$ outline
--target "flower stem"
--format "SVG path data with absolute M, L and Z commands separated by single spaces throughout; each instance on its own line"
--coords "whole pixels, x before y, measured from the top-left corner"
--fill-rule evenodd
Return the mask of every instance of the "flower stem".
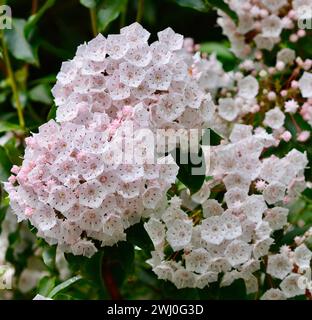
M 112 267 L 110 262 L 104 257 L 102 261 L 102 278 L 106 288 L 107 288 L 108 291 L 112 300 L 121 300 L 122 298 L 117 285 L 113 276 L 111 267 Z
M 138 6 L 136 20 L 139 23 L 141 23 L 144 11 L 144 0 L 138 0 Z
M 95 8 L 91 8 L 90 11 L 91 24 L 92 28 L 92 32 L 94 36 L 97 36 L 98 32 L 97 27 L 97 21 L 96 10 Z
M 290 113 L 290 118 L 296 129 L 297 133 L 301 133 L 302 131 L 300 127 L 297 123 L 293 115 L 291 114 Z
M 7 47 L 5 41 L 4 36 L 2 31 L 1 35 L 1 40 L 3 56 L 4 61 L 6 68 L 7 74 L 9 78 L 15 104 L 16 105 L 19 122 L 20 128 L 25 131 L 25 123 L 23 113 L 23 108 L 20 100 L 17 86 L 14 73 L 12 69 L 12 67 Z

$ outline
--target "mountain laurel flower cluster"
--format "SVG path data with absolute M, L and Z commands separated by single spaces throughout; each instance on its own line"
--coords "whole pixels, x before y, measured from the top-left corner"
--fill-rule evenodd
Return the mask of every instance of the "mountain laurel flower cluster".
M 312 233 L 303 220 L 293 222 L 291 209 L 300 201 L 305 201 L 304 210 L 310 210 L 311 167 L 312 87 L 312 60 L 295 47 L 298 40 L 308 38 L 308 31 L 299 28 L 300 18 L 311 19 L 302 8 L 311 7 L 311 0 L 226 0 L 229 7 L 239 15 L 237 25 L 226 13 L 219 11 L 218 23 L 230 40 L 233 60 L 240 62 L 231 70 L 222 64 L 215 54 L 208 55 L 191 39 L 176 33 L 170 28 L 157 33 L 159 39 L 149 44 L 150 33 L 137 22 L 121 29 L 119 34 L 99 35 L 90 41 L 79 46 L 73 59 L 63 63 L 52 91 L 56 107 L 56 118 L 40 126 L 38 132 L 25 139 L 25 152 L 21 166 L 14 165 L 4 188 L 9 196 L 11 209 L 24 228 L 29 222 L 44 245 L 57 245 L 57 254 L 65 261 L 64 252 L 91 257 L 103 246 L 113 246 L 122 240 L 121 249 L 131 247 L 142 262 L 146 261 L 159 279 L 172 283 L 179 289 L 217 287 L 221 291 L 238 280 L 245 283 L 247 295 L 256 293 L 256 299 L 272 300 L 293 298 L 304 295 L 309 298 L 312 294 L 306 280 L 311 271 L 312 254 L 310 244 Z M 198 133 L 212 133 L 210 145 L 196 141 L 205 164 L 203 172 L 197 176 L 190 172 L 194 163 L 184 164 L 174 152 L 182 149 L 180 132 L 187 132 L 190 144 L 192 128 Z M 39 278 L 47 274 L 27 267 L 22 273 L 19 289 L 22 293 L 32 290 Z M 4 260 L 10 244 L 8 223 L 6 219 L 0 239 L 0 265 Z M 289 241 L 289 235 L 296 224 L 303 229 Z M 187 157 L 192 158 L 192 146 L 188 144 Z M 106 277 L 104 251 L 102 276 Z M 66 263 L 63 274 L 71 272 Z M 143 237 L 135 242 L 132 236 Z M 31 245 L 37 239 L 32 234 Z M 138 245 L 146 240 L 146 247 Z M 40 294 L 35 299 L 45 299 Z
M 289 41 L 294 43 L 306 35 L 306 30 L 300 27 L 300 21 L 312 18 L 312 4 L 311 0 L 248 0 L 244 1 L 228 0 L 229 7 L 238 14 L 239 23 L 236 25 L 233 20 L 221 11 L 219 13 L 218 23 L 222 28 L 224 34 L 230 39 L 232 50 L 238 58 L 245 58 L 254 50 L 263 50 L 272 51 L 276 44 L 280 44 L 282 36 L 286 33 Z
M 231 122 L 252 124 L 256 116 L 260 125 L 273 133 L 274 137 L 278 140 L 282 140 L 288 142 L 293 139 L 303 143 L 307 142 L 310 138 L 310 133 L 312 125 L 312 59 L 303 59 L 296 55 L 295 50 L 285 48 L 278 51 L 275 58 L 275 66 L 270 66 L 266 64 L 263 56 L 246 60 L 240 64 L 239 69 L 235 72 L 225 72 L 220 70 L 220 78 L 225 80 L 222 87 L 214 97 L 216 100 L 216 112 L 212 113 L 213 120 L 211 127 L 224 136 L 228 136 L 231 129 Z M 201 69 L 201 78 L 205 78 L 211 77 L 211 71 L 203 69 Z M 293 125 L 293 130 L 289 130 L 289 124 Z M 298 125 L 305 122 L 304 126 Z M 200 59 L 204 61 L 208 59 Z M 222 83 L 220 79 L 218 83 Z
M 244 279 L 248 293 L 258 292 L 258 280 L 253 274 L 259 270 L 264 256 L 269 254 L 271 246 L 274 242 L 273 233 L 286 227 L 289 210 L 283 206 L 285 202 L 289 203 L 290 199 L 294 200 L 305 187 L 305 179 L 302 173 L 308 163 L 306 155 L 296 150 L 291 150 L 283 159 L 273 156 L 263 159 L 261 155 L 264 149 L 274 144 L 274 137 L 261 130 L 256 130 L 253 134 L 251 126 L 236 124 L 233 129 L 228 142 L 212 148 L 211 163 L 208 175 L 211 179 L 207 181 L 193 199 L 200 203 L 200 209 L 193 211 L 190 216 L 183 210 L 182 201 L 179 197 L 175 196 L 170 200 L 170 204 L 163 212 L 159 212 L 145 224 L 145 228 L 153 242 L 155 250 L 152 254 L 152 258 L 148 261 L 159 278 L 173 282 L 179 288 L 203 288 L 217 281 L 222 274 L 221 286 L 228 286 L 238 279 Z M 304 247 L 303 257 L 304 263 L 309 263 L 311 257 L 308 249 Z M 222 199 L 209 198 L 211 194 L 217 190 L 223 195 Z M 270 255 L 269 261 L 268 272 L 272 269 L 271 265 L 272 259 Z M 299 246 L 296 252 L 301 257 Z M 285 276 L 292 272 L 290 267 Z
M 89 124 L 102 129 L 107 127 L 107 118 L 111 126 L 115 124 L 118 112 L 126 105 L 134 106 L 141 103 L 143 112 L 148 113 L 148 124 L 151 129 L 184 128 L 200 128 L 209 118 L 209 109 L 212 104 L 210 94 L 203 91 L 194 79 L 196 78 L 196 71 L 193 65 L 193 59 L 183 47 L 183 36 L 168 28 L 158 33 L 158 41 L 148 44 L 150 33 L 136 22 L 128 27 L 122 28 L 120 34 L 110 35 L 106 38 L 100 34 L 89 42 L 78 47 L 75 57 L 70 61 L 64 62 L 57 77 L 57 82 L 52 91 L 57 107 L 57 121 Z
M 99 240 L 102 246 L 114 244 L 118 241 L 125 240 L 126 235 L 123 230 L 140 221 L 145 209 L 154 209 L 162 199 L 171 185 L 175 180 L 178 168 L 171 156 L 161 159 L 155 164 L 144 163 L 132 164 L 120 163 L 114 154 L 124 143 L 123 127 L 127 122 L 121 123 L 118 129 L 114 128 L 114 133 L 107 131 L 96 131 L 79 124 L 69 122 L 58 124 L 53 119 L 39 128 L 39 133 L 27 139 L 27 145 L 23 165 L 12 169 L 13 174 L 5 185 L 11 201 L 11 206 L 20 221 L 27 219 L 38 229 L 38 236 L 43 237 L 49 244 L 59 244 L 65 251 L 90 256 L 97 251 L 91 239 Z M 141 139 L 136 139 L 134 147 L 136 151 L 141 148 L 142 143 Z M 127 110 L 127 118 L 130 111 L 135 114 L 135 110 Z

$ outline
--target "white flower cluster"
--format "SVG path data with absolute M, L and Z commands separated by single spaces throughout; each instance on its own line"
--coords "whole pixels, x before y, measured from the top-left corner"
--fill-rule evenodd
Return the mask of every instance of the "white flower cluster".
M 286 246 L 282 247 L 279 254 L 271 255 L 268 258 L 267 270 L 266 271 L 269 275 L 276 279 L 282 280 L 279 285 L 280 288 L 271 288 L 260 298 L 263 300 L 284 300 L 288 298 L 292 298 L 299 295 L 304 295 L 310 288 L 311 265 L 312 253 L 304 243 L 292 250 Z
M 119 163 L 114 156 L 114 152 L 123 145 L 124 138 L 122 128 L 127 122 L 120 119 L 120 127 L 115 129 L 113 134 L 107 131 L 95 131 L 81 124 L 76 124 L 69 122 L 58 124 L 52 120 L 39 128 L 39 133 L 27 139 L 27 145 L 23 165 L 12 169 L 13 173 L 5 187 L 10 197 L 11 206 L 19 221 L 27 219 L 38 229 L 38 236 L 43 237 L 48 243 L 61 245 L 64 250 L 79 255 L 91 256 L 97 250 L 91 239 L 99 240 L 102 245 L 112 245 L 126 237 L 124 230 L 139 221 L 145 209 L 154 209 L 162 199 L 168 189 L 175 180 L 178 168 L 173 159 L 169 157 L 161 159 L 159 164 L 127 164 Z M 126 108 L 126 117 L 133 117 L 135 110 Z M 138 139 L 135 146 L 138 150 L 142 141 Z
M 312 0 L 248 0 L 244 1 L 230 0 L 226 0 L 232 10 L 236 12 L 239 20 L 237 26 L 231 18 L 221 11 L 219 13 L 218 23 L 222 28 L 224 33 L 230 40 L 232 46 L 232 50 L 235 55 L 241 58 L 248 56 L 254 48 L 261 50 L 265 49 L 271 51 L 276 44 L 280 43 L 283 30 L 288 30 L 291 34 L 289 38 L 290 42 L 296 42 L 300 37 L 304 37 L 306 33 L 304 29 L 300 29 L 298 25 L 298 20 L 302 18 L 307 19 L 312 17 Z M 306 9 L 304 13 L 302 11 Z
M 205 183 L 194 199 L 201 204 L 202 210 L 194 211 L 191 217 L 181 209 L 182 200 L 177 197 L 173 197 L 168 208 L 163 212 L 156 214 L 144 225 L 153 243 L 155 250 L 149 262 L 159 278 L 173 282 L 178 288 L 191 287 L 202 288 L 219 279 L 220 274 L 223 274 L 220 286 L 227 286 L 237 279 L 241 279 L 245 281 L 248 293 L 258 291 L 258 282 L 253 273 L 260 269 L 260 259 L 268 254 L 274 240 L 271 236 L 274 231 L 281 229 L 287 224 L 288 209 L 283 207 L 284 197 L 291 198 L 297 196 L 297 192 L 305 186 L 303 171 L 308 162 L 306 155 L 296 150 L 292 150 L 283 158 L 272 157 L 265 159 L 261 159 L 262 151 L 274 143 L 274 138 L 263 131 L 253 134 L 251 126 L 236 124 L 233 129 L 229 142 L 212 148 L 211 167 L 207 175 L 213 178 Z M 218 195 L 223 194 L 223 200 L 210 199 L 210 190 L 217 187 L 223 189 Z
M 263 127 L 268 128 L 273 131 L 274 136 L 277 141 L 283 140 L 287 142 L 292 138 L 296 139 L 300 142 L 306 142 L 310 137 L 310 132 L 306 130 L 302 130 L 293 117 L 295 115 L 301 117 L 312 127 L 312 59 L 307 59 L 303 60 L 299 57 L 296 57 L 296 52 L 291 49 L 285 48 L 277 52 L 275 67 L 271 67 L 266 65 L 262 58 L 246 60 L 240 64 L 240 71 L 226 73 L 221 66 L 218 73 L 220 75 L 217 88 L 221 88 L 214 97 L 217 105 L 215 108 L 216 112 L 211 112 L 211 127 L 224 136 L 228 136 L 230 132 L 231 123 L 245 123 L 252 122 L 254 115 L 257 115 Z M 200 66 L 209 65 L 209 60 L 202 58 L 198 68 L 200 76 L 200 80 L 206 79 L 213 78 L 212 72 L 208 69 Z M 296 136 L 285 128 L 285 122 L 287 114 L 294 124 L 296 132 Z M 276 85 L 278 77 L 280 85 Z M 200 81 L 201 85 L 206 83 Z
M 150 152 L 149 143 L 144 135 L 135 136 L 131 150 L 135 153 L 141 153 L 143 162 L 133 160 L 133 154 L 122 153 L 124 158 L 116 160 L 116 154 L 120 151 L 128 150 L 127 129 L 130 125 L 134 130 L 145 128 L 155 131 L 160 128 L 200 128 L 208 120 L 206 116 L 213 107 L 210 94 L 199 87 L 196 81 L 192 59 L 183 47 L 183 37 L 170 28 L 158 33 L 159 40 L 148 46 L 147 42 L 150 34 L 137 23 L 121 29 L 121 34 L 104 37 L 100 34 L 87 44 L 79 46 L 73 60 L 63 63 L 53 90 L 57 111 L 57 122 L 51 121 L 39 128 L 39 133 L 28 139 L 23 166 L 14 167 L 6 189 L 9 194 L 12 208 L 20 220 L 28 219 L 38 230 L 38 236 L 43 237 L 48 243 L 60 245 L 64 251 L 91 256 L 97 251 L 93 240 L 99 240 L 102 246 L 111 245 L 126 238 L 125 229 L 141 220 L 142 215 L 147 215 L 161 203 L 168 189 L 174 181 L 179 169 L 170 155 L 154 162 L 144 162 Z
M 52 91 L 57 107 L 57 121 L 62 122 L 70 121 L 76 123 L 91 124 L 106 127 L 107 116 L 113 124 L 118 112 L 126 105 L 135 106 L 141 102 L 143 111 L 147 111 L 150 128 L 199 128 L 204 124 L 207 111 L 211 105 L 211 99 L 210 94 L 203 91 L 194 80 L 196 76 L 191 57 L 183 47 L 183 36 L 168 28 L 158 33 L 158 40 L 149 45 L 148 41 L 150 33 L 137 23 L 133 23 L 132 25 L 122 28 L 120 34 L 108 35 L 106 38 L 100 34 L 89 42 L 78 47 L 75 57 L 70 61 L 64 62 L 57 77 L 57 82 Z

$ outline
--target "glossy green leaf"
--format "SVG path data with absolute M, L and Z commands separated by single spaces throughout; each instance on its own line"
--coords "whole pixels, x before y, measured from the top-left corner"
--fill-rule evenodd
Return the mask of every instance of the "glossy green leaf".
M 225 13 L 236 22 L 238 21 L 238 17 L 236 13 L 232 10 L 226 2 L 222 0 L 204 0 L 204 2 L 208 5 L 210 5 L 215 8 L 219 9 Z
M 5 143 L 4 148 L 6 153 L 12 164 L 21 165 L 22 161 L 22 157 L 23 149 L 18 143 L 17 145 L 16 139 L 13 137 Z
M 55 265 L 56 251 L 56 246 L 47 246 L 43 249 L 42 256 L 43 260 L 45 264 L 48 268 L 52 270 L 55 269 Z
M 190 154 L 180 153 L 180 150 L 178 149 L 175 156 L 175 159 L 179 167 L 179 171 L 177 176 L 178 180 L 182 182 L 186 186 L 188 187 L 192 194 L 197 192 L 201 187 L 205 179 L 205 171 L 206 171 L 204 158 L 201 147 L 197 155 L 194 153 Z M 187 164 L 185 162 L 187 158 Z
M 123 11 L 127 4 L 127 0 L 107 0 L 102 2 L 104 3 L 102 5 L 101 3 L 97 9 L 98 30 L 101 32 L 105 30 L 110 23 L 116 19 L 117 19 L 121 12 L 123 12 Z
M 10 52 L 16 59 L 24 61 L 31 64 L 39 64 L 35 56 L 33 49 L 30 44 L 25 38 L 24 29 L 27 22 L 23 19 L 12 19 L 12 29 L 4 29 L 4 35 L 6 43 Z
M 20 129 L 19 125 L 12 123 L 4 121 L 1 121 L 0 119 L 0 133 L 2 132 L 6 132 L 11 131 L 18 130 Z
M 97 4 L 98 1 L 94 0 L 80 0 L 80 3 L 84 6 L 88 8 L 95 8 Z
M 25 25 L 24 32 L 27 39 L 29 36 L 36 26 L 38 22 L 42 17 L 47 10 L 55 4 L 56 0 L 47 0 L 40 8 L 37 12 L 36 14 L 30 16 L 28 20 Z
M 66 289 L 78 281 L 82 279 L 83 278 L 79 275 L 77 275 L 65 281 L 57 286 L 50 292 L 48 296 L 49 298 L 53 298 L 56 295 L 62 291 Z
M 2 146 L 0 146 L 0 181 L 6 181 L 9 176 L 10 176 L 10 172 L 12 165 L 12 164 L 8 156 L 4 147 Z
M 48 114 L 47 119 L 48 121 L 56 118 L 56 112 L 57 108 L 55 104 L 53 104 Z
M 126 234 L 127 232 L 127 241 L 128 241 L 134 245 L 142 249 L 147 253 L 150 254 L 151 251 L 154 250 L 154 246 L 143 225 L 143 221 L 139 223 L 134 225 L 127 229 Z
M 204 0 L 176 0 L 176 3 L 181 6 L 186 7 L 188 7 L 198 11 L 205 12 L 209 11 L 209 6 L 206 5 Z
M 218 58 L 220 58 L 228 60 L 235 60 L 235 58 L 226 43 L 212 42 L 201 43 L 200 48 L 201 52 L 208 53 L 208 54 L 215 53 Z
M 37 288 L 38 292 L 38 294 L 43 295 L 41 296 L 47 297 L 51 291 L 52 291 L 55 286 L 56 277 L 45 276 L 40 280 Z
M 51 93 L 51 89 L 49 85 L 47 84 L 38 84 L 38 85 L 32 88 L 29 92 L 29 96 L 32 101 L 39 102 L 48 105 L 52 104 L 53 101 Z

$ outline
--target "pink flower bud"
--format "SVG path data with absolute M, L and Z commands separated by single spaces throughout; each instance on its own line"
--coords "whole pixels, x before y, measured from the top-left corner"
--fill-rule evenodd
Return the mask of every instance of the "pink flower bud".
M 292 137 L 291 133 L 288 131 L 286 131 L 279 137 L 286 142 L 289 142 Z
M 302 131 L 297 137 L 297 141 L 302 142 L 306 142 L 310 137 L 310 132 L 308 131 Z
M 268 100 L 271 101 L 275 101 L 276 99 L 276 93 L 274 91 L 270 91 L 268 94 Z
M 13 165 L 12 169 L 11 167 L 11 172 L 15 174 L 18 174 L 20 170 L 20 167 L 16 165 Z
M 304 29 L 300 29 L 300 31 L 299 29 L 297 33 L 298 37 L 301 37 L 299 38 L 306 36 L 306 31 Z
M 289 39 L 291 41 L 289 42 L 296 43 L 297 42 L 299 38 L 298 38 L 297 34 L 292 34 Z
M 298 89 L 299 86 L 298 81 L 294 80 L 291 82 L 291 88 L 296 89 Z

